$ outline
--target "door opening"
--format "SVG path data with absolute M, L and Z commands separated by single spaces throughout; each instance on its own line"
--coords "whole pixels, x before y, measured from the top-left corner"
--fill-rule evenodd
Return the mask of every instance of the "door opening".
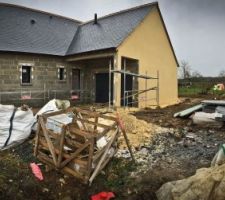
M 121 106 L 128 106 L 132 107 L 133 105 L 132 106 L 133 97 L 130 95 L 132 95 L 133 85 L 133 76 L 131 75 L 126 75 L 125 87 L 125 91 L 130 91 L 128 92 L 127 92 L 125 97 L 130 96 L 130 97 L 124 99 L 124 74 L 122 74 L 121 77 Z M 124 103 L 125 100 L 125 105 Z
M 96 83 L 95 102 L 98 103 L 105 103 L 109 102 L 109 73 L 97 73 L 95 76 Z M 112 105 L 113 97 L 113 74 L 111 77 L 111 103 Z
M 72 91 L 71 98 L 74 100 L 80 99 L 80 94 L 81 96 L 80 91 L 80 70 L 78 69 L 72 69 Z

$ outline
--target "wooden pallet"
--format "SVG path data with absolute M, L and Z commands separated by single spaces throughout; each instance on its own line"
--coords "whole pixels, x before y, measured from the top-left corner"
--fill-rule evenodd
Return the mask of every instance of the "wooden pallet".
M 103 169 L 118 150 L 118 146 L 117 142 L 118 138 L 122 133 L 126 141 L 127 145 L 133 159 L 133 156 L 127 137 L 126 133 L 118 116 L 114 117 L 87 110 L 83 110 L 78 108 L 73 108 L 73 109 L 55 112 L 39 116 L 38 121 L 37 133 L 35 139 L 34 154 L 40 161 L 64 173 L 70 174 L 81 180 L 82 182 L 91 184 L 94 179 L 99 173 Z M 65 125 L 63 125 L 60 133 L 55 133 L 54 131 L 47 129 L 46 125 L 48 117 L 67 113 L 72 111 L 73 115 L 72 123 Z M 107 138 L 107 142 L 105 146 L 101 148 L 97 148 L 97 142 L 101 137 Z

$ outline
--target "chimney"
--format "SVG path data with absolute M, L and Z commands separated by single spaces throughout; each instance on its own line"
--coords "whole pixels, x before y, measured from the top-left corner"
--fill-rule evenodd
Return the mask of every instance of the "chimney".
M 97 13 L 95 13 L 94 18 L 94 24 L 98 24 Z

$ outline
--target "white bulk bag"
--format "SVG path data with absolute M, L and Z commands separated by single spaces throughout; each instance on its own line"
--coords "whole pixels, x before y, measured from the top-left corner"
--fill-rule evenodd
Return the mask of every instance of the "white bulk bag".
M 21 110 L 21 108 L 16 108 L 12 105 L 1 105 L 0 103 L 0 150 L 3 150 L 15 145 L 21 143 L 29 136 L 31 132 L 31 128 L 35 120 L 34 115 L 33 117 L 33 112 L 29 109 L 26 111 Z
M 53 112 L 58 111 L 62 109 L 68 109 L 66 108 L 70 107 L 70 102 L 67 100 L 63 100 L 53 99 L 51 100 L 47 103 L 39 110 L 35 116 L 35 123 L 32 128 L 33 131 L 36 131 L 37 129 L 37 117 L 40 115 Z

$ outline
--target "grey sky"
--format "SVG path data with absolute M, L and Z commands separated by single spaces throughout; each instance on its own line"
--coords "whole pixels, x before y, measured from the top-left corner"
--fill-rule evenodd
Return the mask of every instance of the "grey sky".
M 225 58 L 224 54 L 225 50 L 225 0 L 159 0 L 159 4 L 171 39 L 177 56 L 178 60 L 185 60 L 189 62 L 193 70 L 197 70 L 204 75 L 215 76 L 223 69 L 225 69 Z M 93 18 L 94 13 L 98 13 L 98 16 L 100 16 L 141 4 L 152 2 L 151 0 L 74 0 L 0 0 L 2 2 L 12 3 L 50 12 L 84 21 L 89 20 Z

